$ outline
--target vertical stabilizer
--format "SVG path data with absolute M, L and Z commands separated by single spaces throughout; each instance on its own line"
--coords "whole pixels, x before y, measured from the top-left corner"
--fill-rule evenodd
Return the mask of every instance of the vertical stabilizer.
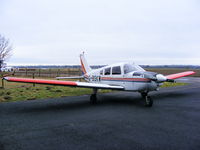
M 80 55 L 81 68 L 84 74 L 85 74 L 91 71 L 92 70 L 89 66 L 84 56 L 84 52 L 81 54 Z

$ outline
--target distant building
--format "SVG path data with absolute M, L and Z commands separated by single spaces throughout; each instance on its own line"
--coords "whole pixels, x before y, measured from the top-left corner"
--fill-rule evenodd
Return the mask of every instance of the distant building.
M 8 67 L 6 63 L 2 63 L 1 66 L 0 71 L 5 72 L 10 72 L 14 70 L 14 68 L 9 66 Z

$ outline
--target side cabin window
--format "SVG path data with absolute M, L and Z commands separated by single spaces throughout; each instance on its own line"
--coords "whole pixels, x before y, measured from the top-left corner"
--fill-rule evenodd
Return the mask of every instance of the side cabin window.
M 100 75 L 103 75 L 103 70 L 101 70 L 100 73 Z
M 121 70 L 120 66 L 114 66 L 116 67 L 112 67 L 112 75 L 120 75 L 121 74 Z
M 104 72 L 104 75 L 110 75 L 111 69 L 112 68 L 106 68 Z

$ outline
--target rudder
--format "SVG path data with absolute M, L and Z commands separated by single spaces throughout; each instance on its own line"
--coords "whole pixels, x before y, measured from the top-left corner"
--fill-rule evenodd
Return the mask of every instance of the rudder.
M 81 68 L 84 74 L 85 74 L 91 71 L 92 70 L 88 64 L 84 56 L 84 52 L 81 54 L 80 55 Z

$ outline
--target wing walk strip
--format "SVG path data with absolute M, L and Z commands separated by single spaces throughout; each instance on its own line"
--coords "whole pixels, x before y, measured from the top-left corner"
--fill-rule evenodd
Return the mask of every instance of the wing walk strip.
M 120 90 L 124 90 L 124 87 L 120 86 L 111 85 L 105 84 L 92 83 L 84 82 L 65 81 L 53 80 L 34 79 L 26 78 L 7 77 L 4 77 L 4 79 L 11 82 L 15 82 L 30 83 L 42 84 L 55 85 L 68 86 L 77 87 L 90 88 L 107 89 Z

